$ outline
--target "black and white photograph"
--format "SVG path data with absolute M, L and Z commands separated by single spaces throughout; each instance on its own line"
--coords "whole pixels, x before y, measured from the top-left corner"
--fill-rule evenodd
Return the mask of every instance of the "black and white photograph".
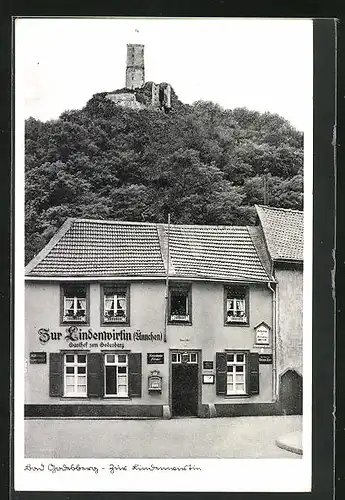
M 210 491 L 264 491 L 311 491 L 312 206 L 313 150 L 313 26 L 311 19 L 159 18 L 20 18 L 15 20 L 16 190 L 16 284 L 15 307 L 15 482 L 17 489 L 63 491 Z

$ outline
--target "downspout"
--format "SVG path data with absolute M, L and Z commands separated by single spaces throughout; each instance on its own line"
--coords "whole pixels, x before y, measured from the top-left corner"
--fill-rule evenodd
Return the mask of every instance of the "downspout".
M 169 301 L 168 303 L 169 295 L 169 272 L 170 250 L 170 212 L 168 215 L 167 243 L 167 251 L 166 270 L 166 274 L 165 295 L 165 304 L 164 325 L 164 333 L 163 338 L 164 342 L 167 342 L 167 328 L 169 309 L 168 311 L 169 305 Z
M 276 307 L 277 305 L 276 294 L 277 284 L 274 289 L 269 281 L 267 284 L 272 293 L 272 385 L 273 401 L 277 401 L 277 368 L 276 353 L 276 349 L 277 319 Z

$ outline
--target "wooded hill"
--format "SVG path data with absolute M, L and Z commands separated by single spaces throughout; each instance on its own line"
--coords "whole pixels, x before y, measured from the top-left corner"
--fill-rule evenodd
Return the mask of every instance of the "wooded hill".
M 222 224 L 242 225 L 255 223 L 254 203 L 264 204 L 265 177 L 269 205 L 303 210 L 303 135 L 277 114 L 261 113 L 243 108 L 225 110 L 211 102 L 197 102 L 192 105 L 181 104 L 172 89 L 172 111 L 167 114 L 149 108 L 137 111 L 118 106 L 106 98 L 106 93 L 95 94 L 82 110 L 65 111 L 59 119 L 45 122 L 30 117 L 26 122 L 25 202 L 26 263 L 40 250 L 68 217 L 78 217 L 115 220 L 165 222 L 169 212 L 173 223 Z M 149 94 L 150 81 L 142 90 L 142 103 Z

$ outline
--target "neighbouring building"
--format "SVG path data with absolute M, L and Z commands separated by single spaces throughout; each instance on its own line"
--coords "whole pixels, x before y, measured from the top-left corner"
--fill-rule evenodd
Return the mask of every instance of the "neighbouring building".
M 277 208 L 266 206 L 256 206 L 259 222 L 265 242 L 270 261 L 270 273 L 277 282 L 275 311 L 277 328 L 276 333 L 277 373 L 277 394 L 284 413 L 302 413 L 302 398 L 303 334 L 303 242 L 304 226 L 303 211 Z
M 279 342 L 276 338 L 277 282 L 283 279 L 267 251 L 267 230 L 266 225 L 251 227 L 184 225 L 102 221 L 81 219 L 68 219 L 44 249 L 26 267 L 25 330 L 25 416 L 149 416 L 167 418 L 186 415 L 202 417 L 281 414 L 282 408 L 277 396 L 277 374 L 283 377 L 283 370 L 294 368 L 297 361 L 288 337 L 290 331 L 279 325 Z M 281 311 L 293 309 L 295 302 L 285 306 L 286 295 L 281 289 L 279 298 Z M 259 215 L 266 207 L 258 207 Z

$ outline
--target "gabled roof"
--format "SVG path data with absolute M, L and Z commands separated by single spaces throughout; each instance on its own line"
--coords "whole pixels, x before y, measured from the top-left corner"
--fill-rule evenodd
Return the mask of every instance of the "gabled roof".
M 167 245 L 168 227 L 164 224 L 126 222 L 79 219 L 68 219 L 48 244 L 26 267 L 26 276 L 53 277 L 165 277 L 167 264 Z M 169 262 L 169 276 L 189 279 L 193 278 L 238 281 L 266 282 L 271 280 L 260 259 L 247 227 L 188 225 L 170 225 L 169 232 L 170 257 Z
M 273 261 L 277 261 L 281 260 L 288 261 L 303 261 L 303 235 L 304 223 L 303 212 L 295 210 L 278 208 L 259 205 L 255 205 L 256 209 L 265 238 L 269 254 Z
M 165 272 L 157 231 L 156 224 L 125 223 L 80 219 L 68 219 L 59 231 L 36 258 L 28 264 L 26 270 L 28 275 L 35 276 L 140 276 L 163 276 Z
M 176 276 L 218 278 L 223 278 L 231 280 L 267 281 L 269 278 L 259 257 L 247 227 L 243 226 L 217 226 L 195 225 L 170 225 L 170 254 Z

